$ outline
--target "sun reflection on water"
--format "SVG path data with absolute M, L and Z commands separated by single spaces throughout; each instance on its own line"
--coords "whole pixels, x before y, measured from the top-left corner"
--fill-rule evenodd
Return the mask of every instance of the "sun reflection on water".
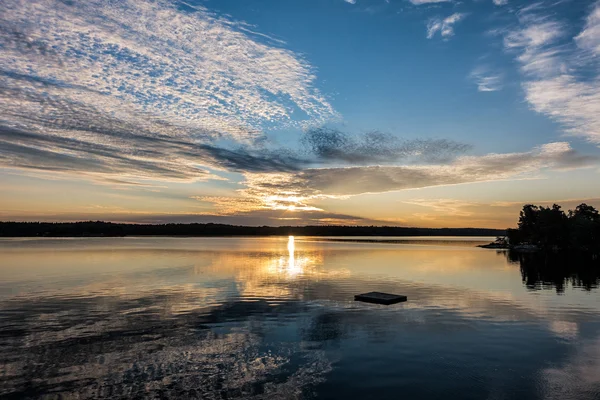
M 291 268 L 294 266 L 295 262 L 294 257 L 295 247 L 294 236 L 289 236 L 287 248 L 288 248 L 289 258 L 289 267 Z
M 295 240 L 294 236 L 289 236 L 287 246 L 287 257 L 283 254 L 278 257 L 267 262 L 267 269 L 270 273 L 285 277 L 286 279 L 293 278 L 308 274 L 312 274 L 314 267 L 319 264 L 319 262 L 314 254 L 305 254 L 297 255 Z
M 291 276 L 296 276 L 303 273 L 303 268 L 305 263 L 303 258 L 296 261 L 295 254 L 295 241 L 294 236 L 289 236 L 287 248 L 288 248 L 288 259 L 287 268 L 284 270 Z

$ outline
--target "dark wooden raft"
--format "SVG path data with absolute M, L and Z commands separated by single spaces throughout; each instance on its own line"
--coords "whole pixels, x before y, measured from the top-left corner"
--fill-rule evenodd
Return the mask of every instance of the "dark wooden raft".
M 380 304 L 388 305 L 397 303 L 407 301 L 407 297 L 402 295 L 397 295 L 385 293 L 377 292 L 368 292 L 370 293 L 359 294 L 354 297 L 355 301 L 359 301 Z

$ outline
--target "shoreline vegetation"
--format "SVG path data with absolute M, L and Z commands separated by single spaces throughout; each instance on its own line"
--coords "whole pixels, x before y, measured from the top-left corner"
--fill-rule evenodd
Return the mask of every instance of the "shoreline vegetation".
M 502 236 L 506 234 L 506 230 L 496 229 L 474 228 L 426 228 L 382 226 L 282 226 L 278 227 L 266 226 L 241 226 L 209 223 L 169 224 L 132 224 L 97 221 L 54 223 L 44 222 L 0 222 L 0 237 L 112 237 L 135 236 L 198 236 L 202 237 L 219 236 L 288 236 L 292 235 L 301 236 L 400 236 Z
M 591 255 L 595 260 L 600 254 L 600 213 L 593 207 L 583 203 L 566 213 L 556 203 L 551 207 L 546 207 L 527 204 L 521 209 L 517 228 L 507 229 L 506 236 L 498 236 L 494 242 L 479 247 L 493 249 L 506 249 L 516 252 L 526 253 L 547 252 L 570 252 Z

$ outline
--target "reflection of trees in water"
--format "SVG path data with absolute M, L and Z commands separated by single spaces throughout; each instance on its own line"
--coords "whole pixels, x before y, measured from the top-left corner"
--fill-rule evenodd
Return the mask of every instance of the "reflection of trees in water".
M 600 285 L 600 260 L 581 255 L 564 252 L 550 253 L 541 252 L 531 253 L 524 253 L 512 251 L 505 252 L 508 260 L 513 263 L 519 264 L 522 276 L 523 282 L 530 290 L 555 288 L 558 293 L 564 292 L 565 288 L 569 285 L 589 290 L 596 288 Z

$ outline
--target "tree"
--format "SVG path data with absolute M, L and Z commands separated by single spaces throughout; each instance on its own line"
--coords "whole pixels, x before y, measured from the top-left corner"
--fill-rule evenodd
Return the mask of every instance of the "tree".
M 596 254 L 600 254 L 600 213 L 593 207 L 584 203 L 565 214 L 559 205 L 555 204 L 551 207 L 537 206 L 530 204 L 525 204 L 519 216 L 518 229 L 508 229 L 507 234 L 510 245 L 531 244 L 547 250 L 571 249 Z
M 569 217 L 571 236 L 570 234 L 571 247 L 592 251 L 596 251 L 600 250 L 600 214 L 595 208 L 584 203 L 582 203 L 573 210 L 569 210 Z
M 510 228 L 508 229 L 507 230 L 507 236 L 508 242 L 510 246 L 514 246 L 522 244 L 526 241 L 526 239 L 522 233 L 522 231 L 518 229 Z
M 521 242 L 528 242 L 534 245 L 537 241 L 538 227 L 539 211 L 539 207 L 531 204 L 524 205 L 519 217 L 518 228 L 520 235 Z
M 561 206 L 555 204 L 551 207 L 540 207 L 537 216 L 537 222 L 535 236 L 536 244 L 543 248 L 553 249 L 560 248 L 565 248 L 569 246 L 569 219 L 561 209 Z
M 588 220 L 594 222 L 600 221 L 600 213 L 592 206 L 582 203 L 573 210 L 569 210 L 569 218 L 579 218 Z

